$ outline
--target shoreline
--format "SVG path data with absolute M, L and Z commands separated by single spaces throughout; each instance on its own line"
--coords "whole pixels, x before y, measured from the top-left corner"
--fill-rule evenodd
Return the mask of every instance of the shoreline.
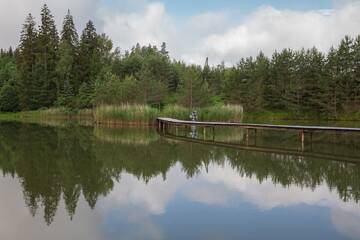
M 151 127 L 155 126 L 155 121 L 157 117 L 163 116 L 160 111 L 153 115 L 144 117 L 141 113 L 131 119 L 125 120 L 123 116 L 117 117 L 116 115 L 103 117 L 96 116 L 96 109 L 89 109 L 72 112 L 61 109 L 45 109 L 47 110 L 26 111 L 22 112 L 10 113 L 0 112 L 0 121 L 12 121 L 36 123 L 46 121 L 70 121 L 87 122 L 87 124 L 92 124 L 97 126 L 113 128 L 120 127 Z M 244 113 L 239 122 L 239 119 L 235 120 L 230 118 L 224 119 L 221 121 L 228 122 L 262 123 L 269 123 L 280 124 L 288 122 L 294 122 L 303 123 L 310 122 L 313 124 L 314 122 L 323 125 L 327 123 L 342 123 L 346 124 L 357 123 L 360 125 L 360 113 L 348 114 L 342 114 L 335 118 L 322 118 L 309 115 L 304 115 L 300 117 L 289 112 L 277 112 L 263 111 L 265 112 L 248 113 Z M 184 112 L 179 112 L 179 119 L 184 120 Z M 218 121 L 213 119 L 200 119 L 200 121 Z M 176 112 L 172 112 L 170 117 L 176 118 Z

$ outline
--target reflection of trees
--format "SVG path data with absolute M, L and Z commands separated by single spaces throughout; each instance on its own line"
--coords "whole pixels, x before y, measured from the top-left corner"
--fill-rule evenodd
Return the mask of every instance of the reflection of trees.
M 34 215 L 39 205 L 44 206 L 44 218 L 49 225 L 53 220 L 62 194 L 68 211 L 71 218 L 74 214 L 81 190 L 90 207 L 94 207 L 98 197 L 109 192 L 113 185 L 112 177 L 102 161 L 96 161 L 92 145 L 94 144 L 92 136 L 92 129 L 84 128 L 62 128 L 40 127 L 36 125 L 26 124 L 2 124 L 0 127 L 0 148 L 5 154 L 0 156 L 0 165 L 5 173 L 16 173 L 20 181 L 23 188 L 26 203 Z
M 0 123 L 0 167 L 4 174 L 17 175 L 20 180 L 23 189 L 25 201 L 31 212 L 35 215 L 39 206 L 44 206 L 44 217 L 48 225 L 53 221 L 59 201 L 63 198 L 70 217 L 74 216 L 81 192 L 91 208 L 94 208 L 99 196 L 104 196 L 112 190 L 115 180 L 120 181 L 121 172 L 126 172 L 132 174 L 142 181 L 147 182 L 156 176 L 161 175 L 166 179 L 166 174 L 177 162 L 181 163 L 183 171 L 189 178 L 199 173 L 203 167 L 207 168 L 211 163 L 222 165 L 227 161 L 242 176 L 255 177 L 261 182 L 269 178 L 276 184 L 287 186 L 291 184 L 313 189 L 320 184 L 326 182 L 331 190 L 336 190 L 344 201 L 353 200 L 360 201 L 360 167 L 354 164 L 273 154 L 243 151 L 225 148 L 211 147 L 206 145 L 184 142 L 170 141 L 155 137 L 152 133 L 143 134 L 118 131 L 122 138 L 128 136 L 132 138 L 131 142 L 119 140 L 120 136 L 105 137 L 110 133 L 102 133 L 101 138 L 90 128 L 84 128 L 72 126 L 64 128 L 42 127 L 30 124 Z M 152 139 L 148 141 L 137 141 L 137 138 L 143 138 L 147 136 Z M 103 136 L 107 139 L 118 139 L 115 141 L 104 141 Z

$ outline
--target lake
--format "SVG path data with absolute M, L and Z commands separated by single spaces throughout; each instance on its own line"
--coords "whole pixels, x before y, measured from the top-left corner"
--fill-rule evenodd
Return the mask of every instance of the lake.
M 153 129 L 120 128 L 116 129 L 86 127 L 71 123 L 44 125 L 25 123 L 0 122 L 0 168 L 2 173 L 0 177 L 0 240 L 29 239 L 43 240 L 84 239 L 88 240 L 119 239 L 339 239 L 360 239 L 360 136 L 335 134 L 315 134 L 311 143 L 307 140 L 305 149 L 300 149 L 297 133 L 261 132 L 246 139 L 242 130 L 230 129 L 217 130 L 214 139 L 210 136 L 203 143 L 193 138 L 204 139 L 199 130 L 195 135 L 187 130 L 180 131 L 179 136 L 161 136 Z

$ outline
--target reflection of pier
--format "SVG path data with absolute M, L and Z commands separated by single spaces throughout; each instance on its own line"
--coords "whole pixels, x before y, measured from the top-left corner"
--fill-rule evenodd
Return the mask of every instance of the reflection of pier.
M 318 153 L 305 151 L 305 135 L 309 135 L 309 142 L 312 146 L 312 134 L 315 132 L 332 133 L 360 133 L 360 128 L 331 127 L 317 126 L 278 125 L 260 124 L 213 122 L 183 121 L 169 118 L 157 118 L 157 124 L 159 132 L 165 135 L 178 138 L 177 139 L 210 144 L 220 146 L 230 147 L 254 151 L 266 152 L 308 157 L 325 158 L 331 160 L 339 160 L 359 163 L 359 158 L 346 156 L 323 153 Z M 257 130 L 267 130 L 290 131 L 295 131 L 299 132 L 299 137 L 301 145 L 301 151 L 283 149 L 274 147 L 262 147 L 256 146 L 256 138 Z M 215 127 L 235 127 L 245 129 L 245 139 L 246 145 L 222 142 L 215 141 Z M 199 139 L 194 139 L 178 135 L 179 128 L 190 128 L 196 126 L 203 130 L 203 140 Z M 255 144 L 251 145 L 249 143 L 249 134 L 251 129 L 254 132 Z M 212 141 L 207 140 L 207 128 L 212 130 L 208 137 L 212 137 Z

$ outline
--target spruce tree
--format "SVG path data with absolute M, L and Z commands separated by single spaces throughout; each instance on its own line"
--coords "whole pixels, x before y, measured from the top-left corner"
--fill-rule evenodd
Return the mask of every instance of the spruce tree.
M 35 20 L 31 14 L 29 14 L 26 19 L 21 32 L 20 42 L 19 49 L 19 53 L 17 57 L 17 67 L 19 75 L 18 87 L 20 106 L 22 110 L 27 110 L 35 108 L 32 101 L 32 97 L 35 92 L 34 80 L 35 78 L 34 73 L 34 69 L 36 54 L 37 48 L 36 50 L 37 33 Z
M 353 49 L 353 40 L 349 36 L 345 36 L 345 37 L 341 42 L 338 49 L 338 52 L 339 82 L 341 90 L 341 96 L 340 94 L 342 105 L 342 109 L 346 111 L 347 110 L 351 110 L 353 106 L 354 94 L 353 90 L 355 86 L 354 87 L 353 64 L 354 60 Z
M 78 60 L 77 65 L 78 63 L 78 77 L 77 86 L 75 86 L 76 91 L 84 82 L 88 86 L 85 88 L 90 88 L 96 78 L 97 73 L 93 71 L 93 67 L 97 64 L 98 44 L 98 34 L 96 33 L 96 29 L 92 21 L 89 21 L 86 25 L 85 29 L 83 30 L 80 42 Z
M 341 96 L 342 96 L 339 77 L 339 62 L 338 53 L 336 49 L 332 47 L 331 48 L 327 56 L 326 66 L 326 76 L 328 80 L 326 86 L 327 110 L 329 116 L 332 117 L 337 117 L 341 109 Z
M 63 28 L 61 32 L 61 42 L 66 42 L 71 46 L 73 51 L 76 51 L 77 48 L 79 43 L 78 35 L 77 33 L 73 19 L 73 17 L 70 12 L 70 10 L 68 10 L 63 22 Z
M 37 90 L 34 95 L 34 105 L 38 107 L 48 107 L 52 106 L 55 101 L 57 97 L 57 77 L 56 73 L 57 57 L 57 53 L 59 41 L 59 37 L 56 28 L 54 18 L 46 4 L 45 4 L 41 10 L 41 24 L 39 28 L 39 33 L 37 39 L 37 52 L 36 59 L 35 74 Z
M 353 74 L 354 80 L 353 84 L 354 86 L 353 90 L 354 96 L 354 106 L 356 109 L 360 109 L 360 34 L 355 40 L 353 46 L 354 59 L 353 64 Z
M 77 86 L 76 77 L 76 67 L 75 61 L 77 57 L 78 45 L 78 37 L 73 20 L 73 18 L 69 10 L 63 22 L 63 28 L 61 33 L 61 37 L 58 54 L 58 60 L 56 68 L 57 76 L 57 91 L 58 99 L 57 103 L 60 105 L 66 105 L 64 106 L 72 105 L 74 96 L 75 94 L 74 90 Z

